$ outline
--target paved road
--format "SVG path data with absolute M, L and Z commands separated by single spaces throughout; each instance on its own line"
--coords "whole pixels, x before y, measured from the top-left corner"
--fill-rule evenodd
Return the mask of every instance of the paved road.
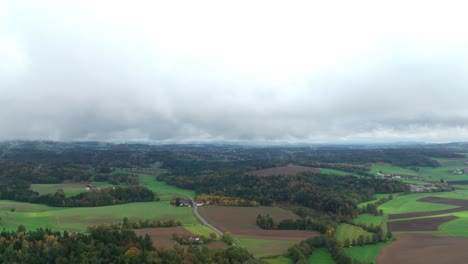
M 190 196 L 186 195 L 192 202 L 193 206 L 193 211 L 198 220 L 204 225 L 210 228 L 218 234 L 222 236 L 223 234 L 224 233 L 210 224 L 201 216 L 200 216 L 198 212 L 198 208 L 195 202 Z

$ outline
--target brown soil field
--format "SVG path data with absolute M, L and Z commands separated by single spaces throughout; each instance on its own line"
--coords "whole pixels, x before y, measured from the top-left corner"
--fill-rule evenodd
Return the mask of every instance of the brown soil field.
M 169 228 L 148 228 L 138 229 L 134 230 L 137 235 L 141 235 L 144 236 L 145 234 L 149 234 L 152 239 L 155 246 L 155 247 L 160 248 L 170 249 L 173 248 L 174 244 L 176 243 L 172 238 L 172 237 L 174 233 L 184 235 L 193 235 L 183 227 L 171 227 Z
M 391 214 L 387 217 L 391 220 L 394 219 L 408 218 L 428 216 L 438 215 L 443 214 L 456 212 L 463 211 L 468 211 L 468 200 L 445 198 L 429 196 L 431 197 L 426 197 L 416 200 L 422 202 L 435 203 L 452 205 L 460 207 L 456 208 L 444 210 L 426 212 L 405 213 L 401 214 Z
M 443 217 L 431 217 L 419 219 L 406 220 L 387 222 L 387 226 L 389 231 L 393 232 L 408 231 L 437 231 L 439 225 L 444 223 L 459 218 L 455 216 L 445 216 Z
M 198 208 L 200 215 L 222 232 L 229 232 L 235 236 L 239 237 L 248 238 L 276 239 L 281 240 L 301 240 L 315 236 L 319 233 L 313 231 L 291 230 L 264 230 L 256 225 L 257 214 L 270 215 L 276 223 L 284 219 L 299 219 L 299 217 L 291 212 L 277 207 L 240 207 L 218 206 L 207 206 Z
M 246 172 L 245 174 L 251 175 L 262 176 L 268 176 L 283 175 L 285 176 L 296 175 L 302 172 L 312 172 L 319 173 L 321 169 L 317 168 L 309 167 L 295 165 L 291 165 L 289 166 L 277 167 L 258 170 Z
M 466 250 L 468 247 L 468 239 L 446 236 L 440 236 L 425 234 L 399 234 L 395 242 L 394 242 L 382 248 L 382 253 L 377 259 L 377 264 L 393 264 L 397 263 L 402 264 L 438 264 L 443 263 L 458 264 L 467 263 L 467 257 Z

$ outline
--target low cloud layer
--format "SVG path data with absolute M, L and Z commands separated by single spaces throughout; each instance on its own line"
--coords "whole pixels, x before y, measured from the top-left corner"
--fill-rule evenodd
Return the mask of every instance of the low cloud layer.
M 450 4 L 441 5 L 425 1 L 412 3 L 393 2 L 387 6 L 369 1 L 354 3 L 349 6 L 333 1 L 327 4 L 259 2 L 254 4 L 242 1 L 230 4 L 215 1 L 179 4 L 118 1 L 36 1 L 29 3 L 8 0 L 0 3 L 0 140 L 21 139 L 83 140 L 212 141 L 349 142 L 370 141 L 464 141 L 468 132 L 468 36 L 464 27 L 468 22 L 462 7 Z

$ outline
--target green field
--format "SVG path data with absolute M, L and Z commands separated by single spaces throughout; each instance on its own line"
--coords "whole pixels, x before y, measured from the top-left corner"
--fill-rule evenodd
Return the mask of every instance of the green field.
M 320 173 L 324 174 L 339 175 L 355 175 L 353 174 L 348 172 L 332 169 L 324 168 L 320 168 Z
M 357 240 L 360 235 L 362 235 L 366 238 L 368 237 L 372 237 L 372 233 L 366 231 L 359 227 L 352 225 L 343 223 L 341 224 L 340 224 L 335 232 L 335 237 L 338 241 L 343 242 L 347 239 L 349 239 L 350 243 L 353 239 Z
M 205 238 L 210 238 L 210 236 L 212 233 L 216 234 L 217 239 L 221 238 L 220 237 L 220 235 L 215 233 L 213 230 L 206 226 L 202 225 L 194 225 L 190 226 L 184 226 L 184 228 L 190 232 L 195 235 L 202 236 L 207 237 Z
M 367 245 L 363 246 L 346 248 L 344 249 L 345 251 L 351 258 L 367 262 L 375 263 L 377 258 L 381 253 L 381 251 L 382 247 L 386 245 L 388 243 L 377 243 L 379 244 L 371 245 Z
M 263 258 L 275 256 L 285 255 L 288 249 L 299 242 L 296 240 L 272 240 L 266 239 L 244 238 L 235 238 L 235 243 L 239 246 L 247 248 L 256 258 Z
M 461 236 L 468 237 L 468 211 L 463 211 L 465 212 L 459 212 L 450 214 L 459 217 L 459 218 L 448 222 L 441 225 L 438 228 L 441 233 L 449 235 Z
M 269 264 L 291 264 L 295 263 L 289 258 L 284 256 L 279 256 L 275 257 L 263 258 L 262 261 L 264 261 Z
M 461 169 L 467 167 L 464 163 L 465 159 L 436 159 L 442 166 L 433 168 L 431 167 L 418 167 L 419 170 L 417 171 L 388 164 L 382 165 L 372 165 L 370 173 L 376 175 L 380 170 L 384 173 L 401 174 L 419 176 L 423 178 L 428 181 L 438 181 L 442 179 L 446 181 L 455 180 L 468 180 L 468 174 L 455 175 L 451 172 L 456 169 Z
M 168 202 L 147 202 L 98 207 L 61 208 L 2 200 L 0 203 L 0 215 L 3 227 L 10 230 L 16 229 L 19 224 L 23 224 L 28 229 L 35 229 L 41 227 L 48 227 L 57 230 L 80 231 L 85 231 L 87 226 L 97 224 L 108 224 L 117 222 L 126 216 L 130 219 L 172 219 L 181 221 L 184 224 L 198 224 L 197 219 L 193 216 L 192 208 L 171 206 Z M 11 208 L 15 208 L 15 212 L 11 212 Z
M 422 193 L 403 195 L 397 197 L 392 200 L 385 203 L 378 207 L 383 210 L 385 214 L 394 214 L 416 212 L 425 212 L 441 210 L 455 208 L 458 206 L 454 206 L 441 204 L 419 202 L 415 200 L 428 196 L 435 196 L 451 198 L 456 198 L 451 196 L 461 196 L 449 192 L 446 193 Z
M 353 220 L 355 224 L 362 224 L 378 226 L 383 224 L 386 220 L 386 216 L 376 216 L 369 214 L 362 214 Z
M 309 257 L 308 262 L 310 264 L 334 264 L 335 262 L 332 258 L 328 249 L 324 248 L 320 248 L 316 250 L 315 250 L 311 256 Z
M 64 192 L 66 196 L 72 196 L 86 191 L 85 186 L 88 183 L 65 183 L 61 184 L 31 184 L 31 188 L 30 189 L 37 192 L 41 195 L 43 195 L 56 192 L 58 189 L 62 189 Z M 89 184 L 103 188 L 107 187 L 112 185 L 106 182 L 91 182 Z
M 139 174 L 140 185 L 144 186 L 153 191 L 157 193 L 161 200 L 162 201 L 170 201 L 175 196 L 181 196 L 188 195 L 193 198 L 195 197 L 195 192 L 191 190 L 184 189 L 156 180 L 156 176 L 147 174 Z

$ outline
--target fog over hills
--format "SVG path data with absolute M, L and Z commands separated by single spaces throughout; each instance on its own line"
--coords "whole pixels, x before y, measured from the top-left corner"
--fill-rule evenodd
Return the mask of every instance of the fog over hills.
M 173 143 L 178 142 L 303 143 L 444 142 L 465 141 L 468 133 L 468 43 L 466 8 L 461 2 L 397 1 L 382 3 L 371 1 L 331 1 L 312 3 L 305 1 L 290 3 L 275 1 L 237 1 L 233 3 L 206 1 L 175 3 L 147 1 L 22 1 L 6 0 L 0 2 L 0 132 L 0 140 L 33 140 L 139 142 Z

